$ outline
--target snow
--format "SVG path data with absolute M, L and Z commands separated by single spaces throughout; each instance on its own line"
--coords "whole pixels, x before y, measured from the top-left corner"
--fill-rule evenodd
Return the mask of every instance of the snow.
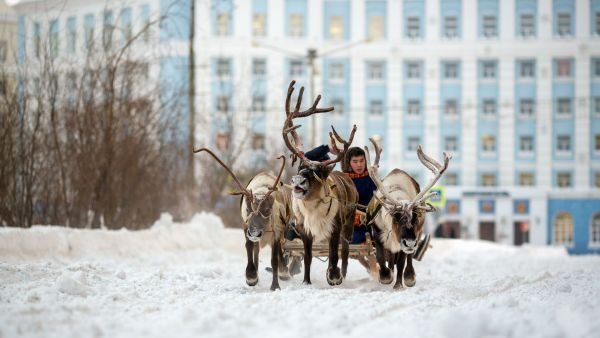
M 338 287 L 330 287 L 325 280 L 326 263 L 313 259 L 312 286 L 303 285 L 299 276 L 280 282 L 282 290 L 274 292 L 269 291 L 271 275 L 263 269 L 270 264 L 268 249 L 261 252 L 260 283 L 255 287 L 247 287 L 244 277 L 246 259 L 243 234 L 239 229 L 225 229 L 217 216 L 201 213 L 185 224 L 176 223 L 166 214 L 148 230 L 138 231 L 79 230 L 60 227 L 38 226 L 28 229 L 0 228 L 0 337 L 262 337 L 378 337 L 382 336 L 451 337 L 599 337 L 600 330 L 600 256 L 568 256 L 562 248 L 525 246 L 520 248 L 478 241 L 432 239 L 433 248 L 427 252 L 422 262 L 415 262 L 417 286 L 396 291 L 371 279 L 357 262 L 351 260 L 347 279 Z

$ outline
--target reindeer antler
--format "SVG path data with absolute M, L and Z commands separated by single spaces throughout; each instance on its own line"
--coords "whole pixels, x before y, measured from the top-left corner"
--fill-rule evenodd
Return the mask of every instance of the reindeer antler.
M 423 152 L 420 144 L 417 149 L 417 155 L 422 164 L 432 172 L 435 176 L 428 183 L 425 188 L 421 190 L 411 203 L 410 206 L 412 207 L 417 206 L 428 199 L 435 193 L 427 194 L 427 193 L 435 184 L 440 178 L 447 168 L 450 160 L 452 157 L 445 152 L 443 153 L 444 157 L 444 164 L 443 166 Z
M 376 156 L 375 161 L 371 164 L 370 157 L 370 153 L 367 145 L 364 147 L 367 163 L 368 163 L 367 168 L 369 175 L 375 184 L 377 188 L 382 194 L 386 203 L 393 205 L 398 205 L 401 203 L 394 199 L 385 188 L 378 173 L 379 163 L 380 157 L 382 150 L 377 143 L 373 138 L 369 138 L 374 147 Z
M 282 155 L 277 158 L 278 159 L 282 159 L 282 165 L 280 169 L 279 173 L 272 187 L 270 187 L 268 192 L 264 197 L 265 199 L 269 197 L 273 192 L 278 190 L 278 185 L 284 169 L 286 160 L 284 156 Z
M 296 157 L 301 159 L 305 164 L 309 165 L 314 162 L 306 158 L 302 150 L 302 143 L 300 138 L 296 131 L 302 125 L 294 125 L 292 119 L 304 117 L 319 113 L 326 113 L 334 110 L 334 107 L 322 108 L 316 108 L 321 98 L 319 94 L 310 108 L 304 111 L 300 111 L 301 104 L 304 91 L 304 87 L 301 87 L 294 111 L 290 111 L 290 103 L 292 94 L 294 90 L 295 80 L 292 80 L 289 85 L 285 103 L 286 117 L 282 132 L 282 136 L 287 147 L 292 153 Z M 295 144 L 291 144 L 288 134 L 292 136 Z M 295 157 L 291 163 L 295 163 Z
M 357 129 L 356 125 L 353 125 L 353 129 L 351 131 L 348 141 L 345 140 L 340 136 L 332 125 L 331 127 L 332 131 L 328 133 L 332 142 L 331 143 L 335 149 L 336 157 L 335 159 L 331 159 L 322 163 L 325 165 L 329 165 L 333 163 L 336 163 L 342 160 L 345 156 L 345 155 L 353 141 L 353 139 Z M 343 150 L 338 149 L 335 140 L 343 144 Z
M 210 150 L 206 148 L 202 148 L 198 149 L 194 149 L 193 152 L 196 153 L 200 152 L 205 151 L 211 155 L 232 177 L 237 184 L 240 189 L 240 191 L 232 192 L 228 193 L 231 195 L 244 195 L 250 200 L 248 201 L 253 201 L 253 197 L 252 193 L 243 186 L 235 175 L 229 167 L 223 163 L 217 155 L 216 155 Z

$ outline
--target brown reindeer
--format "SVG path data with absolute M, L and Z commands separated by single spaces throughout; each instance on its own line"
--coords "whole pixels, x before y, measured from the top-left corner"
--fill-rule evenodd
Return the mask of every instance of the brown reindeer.
M 378 189 L 370 204 L 367 212 L 373 221 L 375 237 L 376 255 L 379 266 L 379 279 L 382 284 L 390 284 L 392 280 L 391 270 L 385 265 L 386 249 L 396 262 L 397 276 L 394 288 L 401 288 L 403 277 L 405 286 L 412 287 L 417 283 L 414 269 L 412 265 L 412 259 L 422 235 L 426 213 L 436 209 L 425 201 L 433 194 L 426 194 L 439 179 L 447 168 L 451 157 L 444 153 L 444 166 L 422 152 L 420 144 L 417 150 L 418 159 L 435 175 L 422 191 L 419 185 L 406 171 L 395 168 L 381 181 L 378 171 L 381 150 L 375 141 L 371 138 L 376 154 L 375 162 L 371 164 L 368 147 L 365 146 L 368 164 L 367 169 Z M 405 260 L 407 265 L 404 270 Z
M 304 247 L 304 284 L 311 284 L 310 273 L 313 241 L 329 241 L 329 264 L 326 275 L 327 282 L 331 285 L 339 285 L 346 275 L 349 252 L 349 243 L 353 225 L 355 209 L 358 197 L 356 189 L 353 183 L 344 173 L 332 170 L 336 163 L 342 160 L 352 141 L 356 130 L 355 125 L 350 135 L 349 141 L 343 140 L 333 128 L 329 136 L 344 145 L 344 150 L 335 149 L 336 158 L 321 162 L 312 161 L 306 158 L 300 147 L 301 142 L 296 130 L 301 125 L 293 126 L 293 119 L 319 113 L 332 111 L 334 108 L 316 108 L 321 98 L 320 94 L 308 110 L 300 112 L 300 108 L 304 87 L 301 88 L 295 110 L 290 112 L 290 101 L 294 88 L 295 80 L 289 85 L 286 101 L 286 119 L 282 133 L 286 145 L 293 155 L 301 160 L 298 174 L 292 177 L 292 205 Z M 340 240 L 342 244 L 342 266 L 341 273 L 337 265 L 339 257 L 338 252 Z M 293 139 L 295 144 L 291 144 L 290 135 Z
M 246 282 L 249 286 L 255 286 L 258 282 L 259 250 L 267 245 L 271 246 L 271 255 L 272 279 L 271 290 L 280 289 L 278 277 L 283 280 L 289 279 L 290 275 L 284 261 L 281 246 L 281 242 L 285 225 L 289 222 L 292 214 L 291 210 L 290 189 L 285 187 L 280 181 L 285 164 L 285 158 L 281 155 L 282 165 L 277 177 L 267 173 L 262 172 L 253 177 L 246 187 L 242 185 L 230 168 L 226 165 L 209 149 L 202 148 L 193 151 L 196 153 L 204 151 L 210 154 L 233 178 L 240 190 L 229 194 L 234 195 L 242 195 L 240 205 L 246 241 L 245 245 L 247 253 Z

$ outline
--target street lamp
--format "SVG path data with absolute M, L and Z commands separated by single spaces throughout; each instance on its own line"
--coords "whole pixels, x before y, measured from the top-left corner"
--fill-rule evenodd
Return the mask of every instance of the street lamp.
M 330 49 L 321 53 L 320 54 L 316 48 L 308 48 L 304 55 L 299 53 L 276 46 L 267 44 L 253 40 L 251 45 L 258 47 L 269 49 L 280 53 L 298 58 L 305 57 L 309 71 L 309 80 L 311 104 L 313 103 L 316 98 L 315 87 L 315 78 L 317 73 L 315 60 L 318 58 L 342 51 L 347 50 L 362 44 L 371 42 L 372 38 L 366 38 L 361 40 L 360 40 Z M 313 118 L 311 124 L 312 131 L 311 136 L 311 144 L 313 147 L 316 143 L 316 137 L 317 133 L 316 128 L 316 119 Z

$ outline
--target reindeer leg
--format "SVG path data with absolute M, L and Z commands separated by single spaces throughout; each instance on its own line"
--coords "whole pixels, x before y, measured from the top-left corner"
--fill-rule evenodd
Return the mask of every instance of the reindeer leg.
M 339 259 L 338 248 L 339 250 L 340 231 L 334 231 L 331 236 L 329 243 L 329 264 L 328 269 L 326 275 L 327 282 L 333 286 L 342 284 L 342 277 L 339 269 L 337 265 Z
M 311 285 L 310 274 L 310 270 L 312 258 L 312 244 L 313 240 L 312 236 L 307 234 L 301 233 L 304 249 L 304 278 L 303 283 L 307 285 Z
M 388 255 L 387 259 L 388 267 L 392 272 L 394 271 L 398 253 L 393 253 L 390 251 L 388 251 Z
M 253 254 L 254 264 L 257 271 L 258 271 L 259 267 L 259 257 L 260 247 L 260 243 L 256 242 L 255 244 L 254 242 L 254 250 Z
M 281 288 L 280 287 L 278 281 L 279 258 L 280 253 L 281 249 L 280 247 L 280 243 L 278 239 L 274 239 L 272 245 L 271 259 L 272 275 L 272 283 L 270 288 L 271 292 Z
M 403 288 L 402 279 L 402 275 L 403 273 L 406 256 L 405 252 L 400 251 L 400 252 L 396 254 L 396 261 L 397 275 L 396 282 L 394 286 L 394 289 L 399 289 Z
M 416 276 L 412 263 L 413 258 L 413 254 L 409 254 L 411 255 L 407 255 L 407 265 L 403 276 L 404 280 L 404 284 L 408 287 L 413 287 L 416 283 Z
M 258 282 L 257 268 L 254 263 L 253 257 L 254 243 L 247 238 L 245 245 L 247 253 L 247 265 L 245 274 L 246 276 L 246 281 L 247 285 L 251 286 L 255 286 Z
M 288 281 L 291 278 L 287 264 L 283 255 L 283 249 L 280 240 L 277 240 L 279 244 L 278 257 L 278 271 L 279 271 L 278 275 L 280 280 Z
M 386 265 L 386 250 L 381 242 L 379 238 L 375 238 L 374 241 L 376 249 L 376 258 L 380 268 L 379 271 L 379 279 L 380 283 L 384 284 L 388 284 L 392 283 L 393 279 L 390 269 Z
M 347 272 L 349 253 L 349 244 L 351 240 L 353 224 L 353 218 L 349 215 L 345 218 L 348 220 L 344 227 L 342 231 L 341 241 L 342 247 L 341 253 L 342 263 L 342 277 L 346 279 Z M 354 212 L 354 210 L 351 211 Z

